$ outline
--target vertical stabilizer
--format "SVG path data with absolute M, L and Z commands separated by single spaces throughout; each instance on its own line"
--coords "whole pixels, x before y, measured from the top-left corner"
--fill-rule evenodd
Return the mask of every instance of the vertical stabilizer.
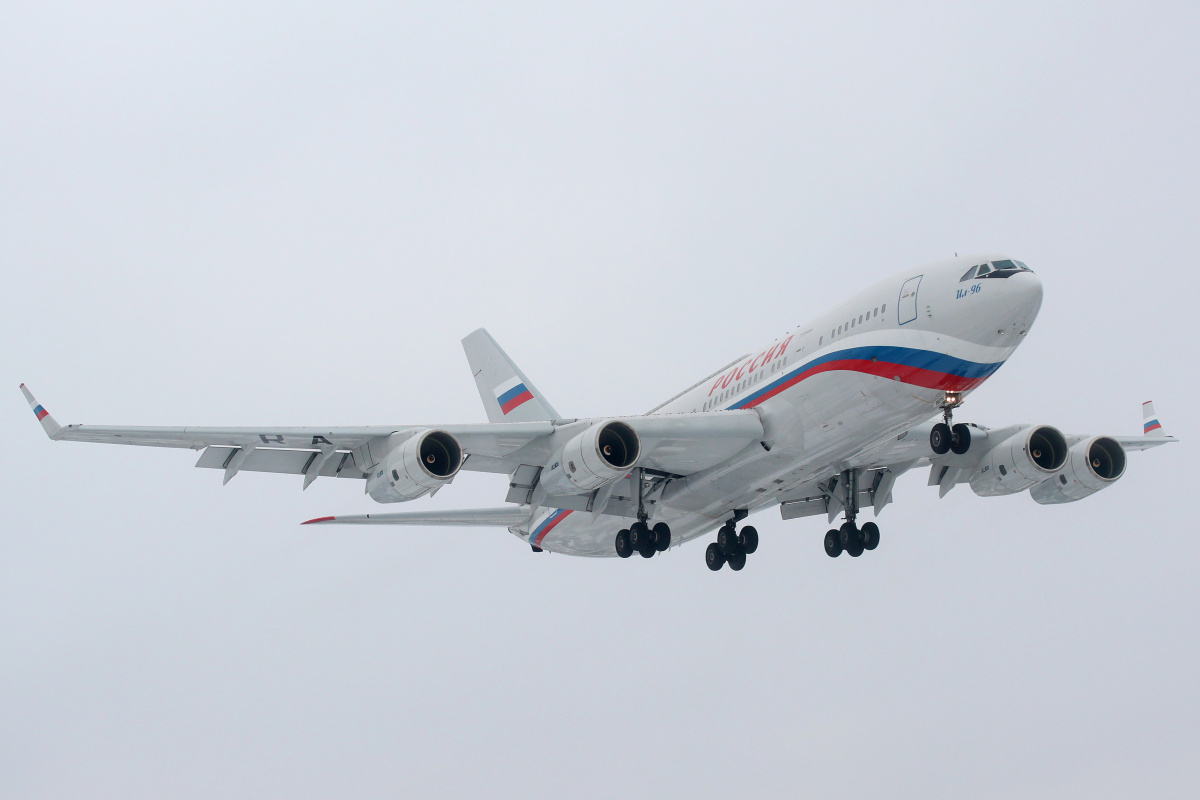
M 1156 415 L 1152 401 L 1146 401 L 1143 405 L 1144 429 L 1144 435 L 1149 436 L 1162 437 L 1167 435 L 1164 430 Z
M 551 420 L 561 418 L 531 382 L 512 361 L 486 330 L 481 328 L 473 332 L 462 340 L 463 347 L 490 422 L 510 422 Z

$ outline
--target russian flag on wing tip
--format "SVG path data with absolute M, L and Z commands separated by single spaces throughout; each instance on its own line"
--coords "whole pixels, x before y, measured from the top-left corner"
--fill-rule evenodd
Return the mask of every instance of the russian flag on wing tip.
M 1165 435 L 1163 428 L 1157 417 L 1154 408 L 1153 401 L 1145 401 L 1143 405 L 1144 429 L 1144 435 L 1148 435 L 1155 433 L 1160 436 Z

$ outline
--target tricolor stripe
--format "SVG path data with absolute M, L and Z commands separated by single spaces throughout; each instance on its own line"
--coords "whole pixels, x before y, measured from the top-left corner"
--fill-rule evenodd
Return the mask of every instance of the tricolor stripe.
M 1157 419 L 1146 420 L 1144 424 L 1144 434 L 1148 434 L 1155 430 L 1161 430 L 1162 426 Z
M 34 412 L 39 422 L 47 416 L 48 416 L 48 412 L 39 404 L 34 408 Z
M 540 546 L 546 535 L 564 519 L 572 513 L 572 510 L 557 509 L 535 528 L 531 534 L 529 540 L 534 546 Z
M 753 408 L 813 375 L 831 371 L 854 371 L 886 378 L 925 388 L 949 391 L 964 391 L 975 388 L 1000 367 L 1005 362 L 987 363 L 972 362 L 932 351 L 890 346 L 863 346 L 839 351 L 816 358 L 803 364 L 748 396 L 727 407 L 731 409 Z
M 526 402 L 533 399 L 533 396 L 519 376 L 513 377 L 496 387 L 493 391 L 504 416 Z

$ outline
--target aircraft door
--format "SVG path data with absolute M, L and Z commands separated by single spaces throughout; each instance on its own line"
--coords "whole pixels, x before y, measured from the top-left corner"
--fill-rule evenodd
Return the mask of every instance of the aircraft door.
M 913 321 L 918 317 L 917 306 L 917 294 L 919 285 L 923 276 L 916 276 L 905 281 L 901 289 L 897 305 L 898 317 L 898 324 L 903 325 Z

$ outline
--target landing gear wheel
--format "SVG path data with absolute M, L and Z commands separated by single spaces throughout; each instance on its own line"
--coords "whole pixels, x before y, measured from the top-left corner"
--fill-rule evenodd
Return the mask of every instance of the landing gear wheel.
M 706 550 L 706 562 L 710 570 L 717 571 L 721 569 L 726 563 L 726 557 L 719 547 L 716 543 L 710 543 Z
M 740 549 L 747 555 L 752 554 L 757 550 L 759 539 L 757 530 L 752 526 L 745 526 L 742 530 L 739 536 Z
M 952 440 L 952 433 L 949 426 L 944 423 L 937 423 L 933 427 L 930 433 L 930 446 L 934 453 L 938 455 L 942 455 L 950 451 Z
M 839 534 L 841 543 L 846 553 L 853 557 L 859 557 L 863 551 L 863 534 L 853 522 L 848 521 L 840 527 Z
M 622 529 L 617 533 L 615 541 L 615 549 L 618 556 L 622 558 L 628 558 L 633 554 L 634 550 L 630 541 L 630 533 L 628 529 Z
M 716 544 L 720 549 L 723 555 L 727 557 L 733 554 L 739 547 L 739 543 L 736 531 L 731 525 L 724 525 L 718 531 Z
M 644 558 L 652 558 L 657 552 L 655 545 L 651 539 L 647 537 L 646 541 L 638 550 L 639 554 Z
M 652 538 L 648 526 L 643 522 L 639 521 L 632 524 L 629 530 L 631 544 L 634 549 L 640 551 L 644 550 L 648 543 L 652 547 Z
M 863 525 L 860 532 L 863 542 L 864 549 L 870 551 L 876 549 L 879 543 L 880 531 L 876 523 L 872 522 L 868 522 Z
M 731 570 L 738 571 L 744 567 L 746 562 L 746 553 L 739 551 L 727 557 L 727 562 Z
M 840 540 L 840 533 L 836 530 L 829 530 L 824 538 L 824 544 L 825 552 L 831 557 L 837 558 L 843 551 L 843 547 Z
M 970 428 L 965 424 L 960 423 L 954 425 L 951 429 L 951 435 L 950 448 L 953 453 L 961 455 L 967 453 L 971 444 L 971 437 Z
M 656 550 L 659 552 L 664 552 L 669 548 L 671 541 L 671 532 L 669 527 L 666 523 L 660 522 L 654 525 L 652 529 Z

